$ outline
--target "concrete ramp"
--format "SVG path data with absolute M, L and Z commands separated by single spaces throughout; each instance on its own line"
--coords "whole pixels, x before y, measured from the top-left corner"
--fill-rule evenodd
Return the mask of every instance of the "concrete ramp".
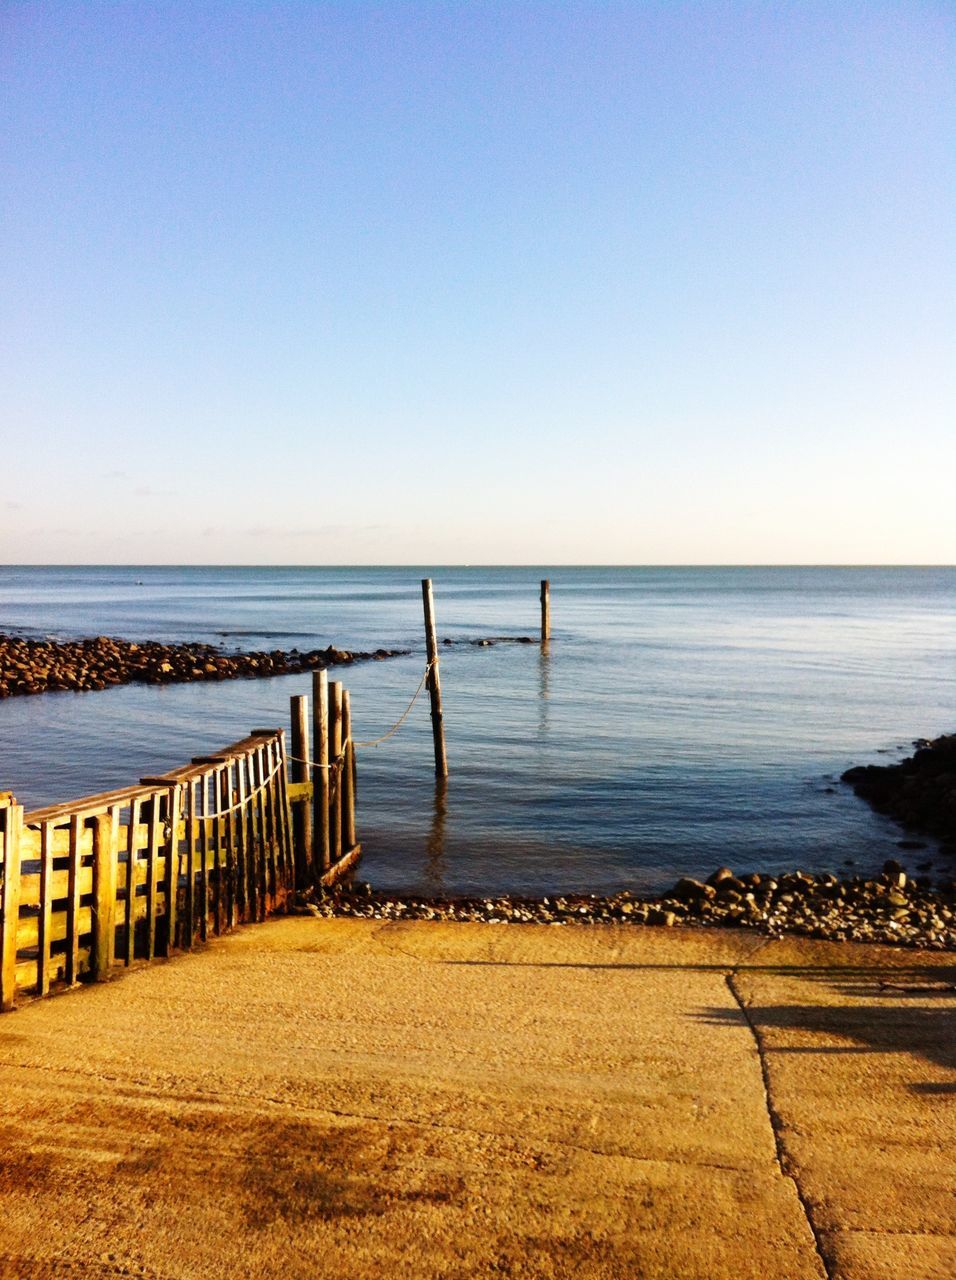
M 681 1280 L 939 1277 L 955 1274 L 953 957 L 813 942 L 766 942 L 753 934 L 645 929 L 328 921 L 290 917 L 225 937 L 206 948 L 0 1019 L 0 1062 L 4 1102 L 0 1148 L 0 1276 L 11 1277 L 279 1278 L 358 1277 Z

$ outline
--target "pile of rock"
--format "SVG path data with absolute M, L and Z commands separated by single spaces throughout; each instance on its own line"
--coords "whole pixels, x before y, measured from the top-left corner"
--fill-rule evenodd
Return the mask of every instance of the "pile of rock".
M 875 809 L 892 817 L 906 827 L 932 834 L 956 846 L 956 733 L 929 740 L 918 740 L 914 755 L 896 764 L 885 766 L 859 766 L 846 771 L 841 777 Z
M 939 950 L 956 950 L 956 881 L 936 887 L 909 877 L 898 863 L 890 861 L 878 879 L 840 880 L 832 874 L 813 876 L 798 870 L 778 877 L 753 873 L 737 877 L 728 867 L 720 868 L 704 882 L 684 877 L 661 899 L 642 899 L 625 892 L 610 896 L 567 894 L 537 898 L 506 896 L 475 898 L 436 898 L 376 893 L 366 884 L 333 888 L 314 901 L 304 902 L 301 909 L 322 917 L 344 916 L 385 920 L 469 921 L 491 923 L 597 924 L 603 923 L 748 927 L 770 935 L 795 934 L 824 939 L 887 943 Z
M 283 675 L 340 665 L 360 660 L 378 660 L 402 655 L 409 651 L 379 649 L 373 652 L 350 652 L 329 647 L 323 650 L 226 653 L 213 646 L 198 643 L 169 645 L 153 642 L 134 643 L 108 637 L 61 642 L 0 635 L 0 698 L 56 691 L 100 690 L 111 686 L 132 683 L 163 684 Z

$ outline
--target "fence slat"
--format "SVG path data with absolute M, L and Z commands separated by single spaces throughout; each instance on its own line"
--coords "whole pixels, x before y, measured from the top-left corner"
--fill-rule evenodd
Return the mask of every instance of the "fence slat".
M 125 923 L 126 927 L 124 960 L 127 966 L 131 965 L 135 958 L 135 936 L 139 857 L 138 852 L 138 830 L 140 823 L 142 801 L 138 798 L 133 798 L 130 803 L 129 825 L 127 832 L 127 875 Z
M 53 823 L 43 823 L 41 827 L 41 847 L 38 928 L 37 991 L 40 996 L 48 995 L 51 979 L 51 948 L 53 885 Z
M 277 754 L 278 761 L 277 788 L 277 796 L 280 812 L 280 830 L 284 854 L 284 880 L 287 894 L 291 894 L 297 884 L 297 877 L 293 836 L 291 809 L 288 790 L 287 756 L 285 745 L 285 731 L 281 730 L 278 737 Z
M 247 865 L 248 824 L 242 782 L 244 763 L 243 756 L 234 760 L 235 778 L 233 801 L 237 806 L 236 813 L 236 825 L 235 898 L 237 919 L 240 923 L 246 919 L 248 898 Z
M 90 972 L 94 981 L 105 980 L 113 963 L 115 943 L 115 925 L 118 809 L 114 807 L 108 813 L 95 815 L 93 830 L 93 908 Z
M 330 838 L 330 857 L 333 866 L 342 858 L 342 782 L 343 770 L 340 758 L 342 750 L 342 701 L 343 687 L 340 681 L 331 681 L 329 685 L 329 726 L 330 786 L 329 826 Z
M 266 847 L 268 840 L 267 813 L 264 794 L 265 780 L 264 762 L 261 746 L 257 746 L 252 752 L 253 772 L 253 795 L 252 802 L 257 824 L 256 873 L 258 908 L 257 920 L 265 920 L 268 909 L 267 856 Z
M 195 905 L 196 887 L 195 882 L 196 834 L 196 784 L 192 778 L 186 781 L 186 874 L 184 946 L 188 951 L 192 946 L 195 934 Z
M 291 723 L 290 762 L 292 780 L 296 782 L 308 782 L 311 770 L 307 760 L 312 759 L 309 732 L 309 700 L 305 694 L 290 698 Z M 292 840 L 295 869 L 296 889 L 305 890 L 312 882 L 312 845 L 313 835 L 312 808 L 310 802 L 296 804 L 292 819 Z
M 169 826 L 169 833 L 165 853 L 165 880 L 164 887 L 166 924 L 164 933 L 163 948 L 164 955 L 169 956 L 175 948 L 177 927 L 180 869 L 179 833 L 181 800 L 181 787 L 177 784 L 170 788 L 167 798 L 167 818 Z
M 0 863 L 0 1006 L 12 1008 L 18 983 L 32 995 L 47 995 L 60 975 L 75 986 L 83 967 L 94 981 L 107 979 L 113 966 L 171 954 L 180 942 L 186 947 L 213 927 L 217 933 L 287 907 L 300 872 L 285 729 L 260 730 L 216 756 L 195 757 L 191 765 L 140 781 L 139 785 L 26 813 L 5 794 L 0 805 L 3 859 Z M 334 770 L 340 819 L 337 843 L 342 844 L 343 792 L 347 793 L 354 763 L 349 759 Z
M 2 914 L 0 918 L 0 1011 L 14 1008 L 16 986 L 17 940 L 19 925 L 20 890 L 20 837 L 23 819 L 23 808 L 19 805 L 10 805 L 4 808 L 4 848 Z
M 222 767 L 218 767 L 211 772 L 209 779 L 211 792 L 211 807 L 213 815 L 212 830 L 212 846 L 214 878 L 214 932 L 217 936 L 221 934 L 223 929 L 224 886 L 223 879 L 223 821 L 220 815 L 223 808 L 221 790 Z
M 220 811 L 226 814 L 222 821 L 224 893 L 224 919 L 225 927 L 231 929 L 236 924 L 235 903 L 236 828 L 231 782 L 233 762 L 229 761 L 220 771 L 219 784 L 219 795 Z
M 80 929 L 79 917 L 81 894 L 80 872 L 81 864 L 81 840 L 84 823 L 82 815 L 75 813 L 70 817 L 68 881 L 66 949 L 65 981 L 72 986 L 79 980 L 79 951 Z
M 151 960 L 155 957 L 158 875 L 158 859 L 162 832 L 161 799 L 157 793 L 149 802 L 147 855 L 146 860 L 146 959 Z
M 318 767 L 313 771 L 313 873 L 316 886 L 320 884 L 322 875 L 329 870 L 331 855 L 329 817 L 330 789 L 328 716 L 328 673 L 324 670 L 313 672 L 313 744 L 314 758 Z

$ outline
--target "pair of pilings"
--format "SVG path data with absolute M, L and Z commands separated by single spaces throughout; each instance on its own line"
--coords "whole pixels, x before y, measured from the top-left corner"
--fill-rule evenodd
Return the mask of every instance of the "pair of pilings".
M 444 734 L 439 670 L 432 581 L 424 578 L 422 584 L 428 670 L 427 680 L 430 697 L 436 776 L 440 779 L 448 778 L 448 770 Z M 550 615 L 550 581 L 544 578 L 540 584 L 541 626 L 541 647 L 546 650 L 549 646 L 551 630 Z
M 302 890 L 321 883 L 323 876 L 357 845 L 355 816 L 356 782 L 355 748 L 352 739 L 350 693 L 339 681 L 329 681 L 327 670 L 313 672 L 312 729 L 310 744 L 308 696 L 301 695 L 290 698 L 292 733 L 291 739 L 292 777 L 294 782 L 312 782 L 312 804 L 298 804 L 295 810 L 296 888 Z

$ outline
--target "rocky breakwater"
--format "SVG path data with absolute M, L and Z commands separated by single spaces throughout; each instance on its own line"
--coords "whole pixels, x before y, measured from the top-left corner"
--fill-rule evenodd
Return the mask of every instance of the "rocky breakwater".
M 769 936 L 793 934 L 823 939 L 884 943 L 937 950 L 956 950 L 956 881 L 935 885 L 910 877 L 899 864 L 891 860 L 878 878 L 842 880 L 828 874 L 814 876 L 801 871 L 775 876 L 752 873 L 738 877 L 725 866 L 703 881 L 683 877 L 662 898 L 644 899 L 625 892 L 610 896 L 566 894 L 541 897 L 498 896 L 475 898 L 443 898 L 376 893 L 368 884 L 335 887 L 314 900 L 303 899 L 298 910 L 322 917 L 343 916 L 384 920 L 468 921 L 495 924 L 535 923 L 554 925 L 611 924 L 750 928 Z
M 409 653 L 405 650 L 347 651 L 330 647 L 306 652 L 281 650 L 228 653 L 214 646 L 197 643 L 170 645 L 153 642 L 135 643 L 108 637 L 59 642 L 0 635 L 0 698 L 38 694 L 53 691 L 91 691 L 131 683 L 163 684 L 277 676 L 347 664 L 362 660 L 381 660 Z
M 956 853 L 956 733 L 934 739 L 916 741 L 914 755 L 898 763 L 885 766 L 861 766 L 849 769 L 841 777 L 877 811 L 891 817 L 907 828 L 935 836 L 944 842 L 944 852 Z

